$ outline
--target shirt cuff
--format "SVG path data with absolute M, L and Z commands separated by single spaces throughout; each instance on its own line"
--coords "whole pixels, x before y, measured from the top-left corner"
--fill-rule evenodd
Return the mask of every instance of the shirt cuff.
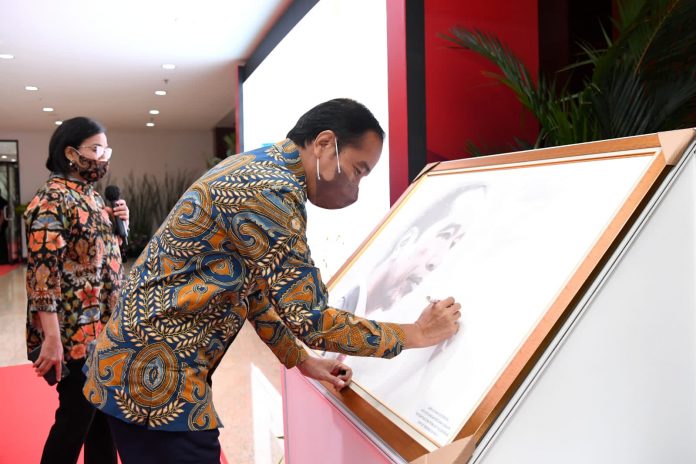
M 47 302 L 29 302 L 29 313 L 44 312 L 49 312 L 53 313 L 58 312 L 57 305 L 55 301 L 51 301 Z

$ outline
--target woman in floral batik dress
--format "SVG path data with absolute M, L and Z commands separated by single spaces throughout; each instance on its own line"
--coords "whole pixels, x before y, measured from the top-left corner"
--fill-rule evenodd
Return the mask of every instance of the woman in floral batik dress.
M 81 395 L 85 379 L 82 369 L 90 345 L 108 320 L 119 293 L 122 279 L 121 258 L 118 239 L 113 233 L 112 220 L 115 215 L 127 224 L 129 211 L 124 200 L 117 201 L 113 209 L 107 207 L 93 185 L 107 172 L 112 151 L 108 146 L 104 127 L 90 118 L 78 117 L 66 121 L 54 132 L 49 145 L 49 155 L 46 165 L 51 174 L 29 205 L 25 214 L 28 254 L 26 285 L 28 299 L 27 314 L 27 348 L 38 375 L 53 376 L 58 380 L 59 405 L 43 451 L 41 463 L 76 463 L 83 443 L 85 447 L 85 463 L 116 463 L 116 452 L 106 419 Z

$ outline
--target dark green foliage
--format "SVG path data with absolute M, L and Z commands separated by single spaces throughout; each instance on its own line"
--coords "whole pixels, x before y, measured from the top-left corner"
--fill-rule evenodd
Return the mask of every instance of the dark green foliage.
M 158 178 L 153 175 L 145 174 L 140 177 L 136 178 L 132 171 L 122 184 L 122 196 L 128 203 L 130 218 L 129 245 L 125 248 L 128 256 L 134 258 L 138 256 L 146 246 L 153 234 L 167 216 L 181 196 L 195 180 L 195 175 L 189 172 L 180 171 L 175 174 L 166 173 L 162 178 Z
M 584 59 L 571 68 L 583 65 L 592 65 L 592 73 L 581 91 L 572 94 L 565 88 L 558 88 L 556 79 L 540 75 L 535 83 L 525 66 L 509 49 L 494 36 L 477 30 L 454 28 L 444 38 L 491 61 L 501 71 L 490 75 L 515 92 L 519 101 L 538 119 L 540 131 L 535 147 L 547 147 L 641 134 L 694 126 L 696 119 L 696 0 L 626 0 L 618 4 L 618 19 L 614 25 L 617 38 L 613 41 L 605 31 L 606 48 L 598 49 L 583 45 Z

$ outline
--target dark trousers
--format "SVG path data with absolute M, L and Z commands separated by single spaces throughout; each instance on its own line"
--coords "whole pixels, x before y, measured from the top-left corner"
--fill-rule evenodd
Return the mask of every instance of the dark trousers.
M 55 422 L 51 429 L 43 451 L 41 464 L 73 464 L 77 462 L 83 443 L 85 448 L 84 459 L 85 464 L 117 464 L 116 450 L 106 416 L 91 405 L 85 398 L 82 391 L 86 379 L 82 371 L 84 360 L 67 362 L 70 374 L 57 384 L 57 389 L 59 396 L 59 406 L 55 414 Z
M 9 263 L 9 250 L 6 232 L 7 227 L 5 227 L 6 223 L 3 222 L 3 224 L 0 228 L 0 264 L 5 264 Z
M 220 464 L 220 457 L 221 453 L 218 430 L 190 431 L 172 432 L 168 431 L 150 430 L 143 426 L 128 423 L 112 417 L 108 417 L 109 423 L 117 445 L 119 455 L 123 464 Z

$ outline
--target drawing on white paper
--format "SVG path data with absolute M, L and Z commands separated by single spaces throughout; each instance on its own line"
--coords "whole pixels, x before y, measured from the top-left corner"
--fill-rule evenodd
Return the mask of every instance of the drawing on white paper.
M 459 333 L 443 344 L 425 349 L 407 350 L 392 360 L 352 357 L 345 360 L 354 370 L 353 380 L 380 402 L 440 446 L 451 441 L 586 256 L 647 169 L 652 156 L 635 156 L 567 163 L 532 165 L 511 169 L 497 169 L 428 176 L 393 215 L 330 290 L 330 304 L 373 320 L 413 323 L 427 304 L 427 297 L 439 299 L 452 295 L 463 306 Z

